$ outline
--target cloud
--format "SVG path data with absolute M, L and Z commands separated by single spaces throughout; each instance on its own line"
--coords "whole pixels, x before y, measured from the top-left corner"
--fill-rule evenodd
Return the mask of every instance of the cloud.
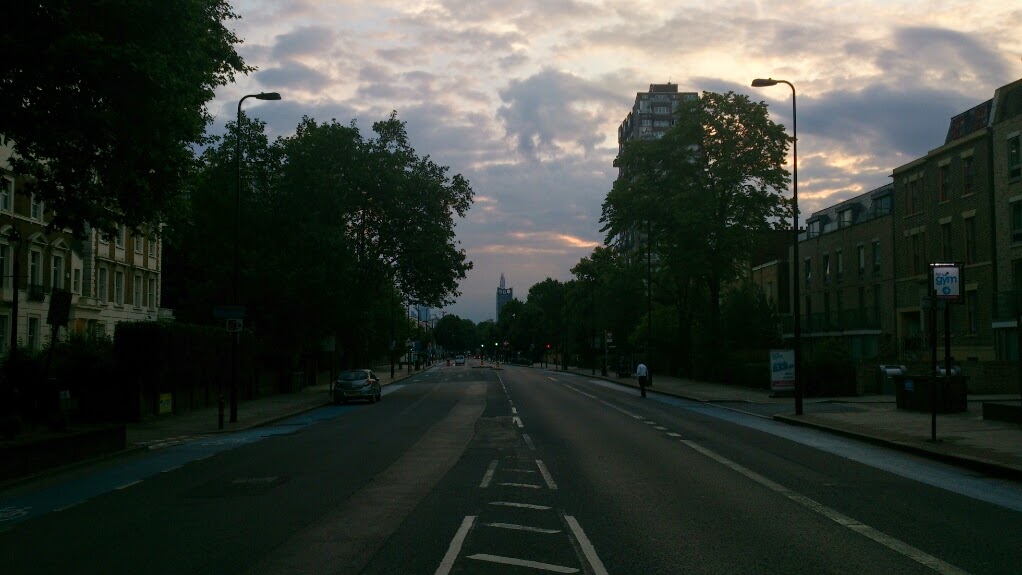
M 262 85 L 275 90 L 288 89 L 294 91 L 298 90 L 313 93 L 327 88 L 331 82 L 330 78 L 325 74 L 304 64 L 294 61 L 284 61 L 279 67 L 271 68 L 255 73 L 255 80 Z
M 289 60 L 304 56 L 316 56 L 330 53 L 334 47 L 335 34 L 331 29 L 320 26 L 309 26 L 298 28 L 286 34 L 277 35 L 272 51 L 272 57 L 281 60 Z

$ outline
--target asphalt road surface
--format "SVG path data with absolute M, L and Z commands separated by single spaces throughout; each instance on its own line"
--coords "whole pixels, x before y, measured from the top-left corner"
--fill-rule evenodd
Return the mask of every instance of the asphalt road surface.
M 528 368 L 489 369 L 470 366 L 438 367 L 386 388 L 379 404 L 327 407 L 257 430 L 202 438 L 156 451 L 107 461 L 0 493 L 0 573 L 337 574 L 511 574 L 582 573 L 591 575 L 780 573 L 989 574 L 1018 573 L 1022 558 L 1022 485 L 719 407 L 625 389 L 583 377 Z

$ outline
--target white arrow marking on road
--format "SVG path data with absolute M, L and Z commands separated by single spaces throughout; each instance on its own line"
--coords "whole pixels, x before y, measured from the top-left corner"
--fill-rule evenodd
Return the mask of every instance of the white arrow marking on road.
M 579 569 L 544 563 L 486 554 L 475 554 L 467 558 L 477 560 L 503 564 L 527 567 L 549 571 L 557 573 L 578 573 Z
M 524 427 L 520 417 L 516 416 L 515 415 L 512 419 L 512 420 L 519 428 L 523 428 Z

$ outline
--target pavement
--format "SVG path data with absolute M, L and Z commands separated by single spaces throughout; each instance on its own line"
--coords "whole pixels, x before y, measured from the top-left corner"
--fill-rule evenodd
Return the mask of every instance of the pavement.
M 767 390 L 654 375 L 654 385 L 649 391 L 711 404 L 795 425 L 810 427 L 940 460 L 999 476 L 1022 480 L 1022 424 L 982 419 L 982 402 L 989 401 L 1019 404 L 1019 395 L 968 396 L 968 412 L 937 415 L 936 429 L 937 441 L 932 440 L 932 414 L 897 409 L 894 395 L 879 395 L 833 398 L 804 398 L 802 415 L 794 415 L 794 398 L 771 397 Z M 227 412 L 223 429 L 219 428 L 218 409 L 214 406 L 128 424 L 126 431 L 128 451 L 153 450 L 190 441 L 199 437 L 243 430 L 264 425 L 326 405 L 331 401 L 329 383 L 306 387 L 300 391 L 244 401 L 239 405 L 237 422 L 230 424 Z M 595 375 L 588 369 L 570 368 L 566 371 L 586 377 L 610 381 L 626 387 L 639 387 L 635 379 Z M 388 365 L 374 370 L 385 386 L 421 372 L 407 369 L 396 370 L 392 379 Z M 476 360 L 470 360 L 470 366 L 477 367 Z

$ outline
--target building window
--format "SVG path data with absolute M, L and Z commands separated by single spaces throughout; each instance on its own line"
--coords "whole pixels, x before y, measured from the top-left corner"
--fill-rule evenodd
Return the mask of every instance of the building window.
M 971 335 L 977 333 L 978 329 L 978 298 L 976 290 L 972 290 L 965 293 L 965 299 L 967 315 L 967 323 L 968 331 Z
M 962 161 L 963 195 L 968 195 L 973 193 L 974 176 L 973 163 L 973 158 L 970 156 L 962 158 Z
M 8 280 L 13 278 L 13 270 L 10 269 L 12 265 L 10 254 L 11 254 L 11 246 L 4 244 L 0 244 L 0 273 L 3 277 L 0 280 L 0 287 L 7 288 L 12 282 Z M 2 347 L 2 341 L 0 341 L 0 347 Z
M 1022 201 L 1018 201 L 1011 204 L 1011 236 L 1013 242 L 1022 242 Z
M 975 263 L 976 259 L 976 249 L 975 226 L 975 222 L 974 218 L 969 218 L 965 220 L 965 255 L 967 264 Z
M 108 297 L 107 268 L 98 268 L 97 289 L 97 297 L 100 302 L 108 302 Z
M 880 241 L 872 241 L 873 263 L 873 272 L 879 272 L 881 264 L 881 260 Z
M 143 251 L 143 238 L 141 234 L 137 230 L 133 233 L 134 245 L 134 249 L 136 253 L 141 254 Z
M 831 278 L 830 262 L 830 258 L 829 254 L 824 254 L 823 257 L 822 267 L 823 279 L 823 283 L 829 283 Z
M 873 288 L 873 306 L 875 317 L 879 319 L 881 316 L 881 288 L 880 284 L 875 284 Z
M 920 180 L 916 179 L 909 183 L 909 209 L 906 213 L 913 214 L 921 212 L 923 208 L 920 193 Z
M 4 176 L 0 181 L 0 211 L 13 211 L 14 186 L 14 179 Z
M 125 240 L 126 230 L 125 226 L 121 225 L 118 228 L 115 238 L 115 244 L 117 248 L 124 248 L 125 244 Z
M 80 294 L 81 292 L 81 268 L 74 268 L 72 276 L 72 292 Z
M 37 317 L 28 317 L 28 347 L 32 350 L 38 350 L 40 347 L 40 319 Z
M 1016 180 L 1022 177 L 1022 149 L 1020 149 L 1022 142 L 1020 142 L 1020 136 L 1016 134 L 1007 140 L 1008 150 L 1008 175 L 1010 180 Z
M 0 315 L 0 357 L 5 357 L 10 347 L 10 343 L 8 340 L 9 335 L 8 330 L 10 323 L 10 318 L 6 315 Z
M 133 291 L 132 296 L 132 304 L 138 307 L 141 307 L 143 303 L 142 292 L 142 279 L 141 275 L 136 275 L 134 279 Z
M 811 259 L 807 257 L 804 261 L 804 282 L 806 287 L 809 287 L 811 284 Z
M 154 238 L 150 238 L 148 242 L 149 246 L 148 252 L 150 258 L 157 258 L 157 240 Z
M 946 223 L 941 225 L 941 250 L 942 260 L 945 262 L 953 262 L 952 247 L 952 230 L 951 223 Z
M 843 251 L 836 251 L 836 272 L 838 280 L 842 279 L 843 275 Z
M 838 217 L 839 228 L 847 227 L 851 225 L 853 221 L 853 214 L 851 209 L 847 209 L 839 212 Z
M 923 248 L 921 240 L 921 234 L 918 234 L 911 236 L 911 267 L 912 273 L 917 274 L 921 273 L 921 269 L 924 257 L 922 252 Z
M 857 248 L 857 253 L 858 271 L 859 275 L 863 275 L 865 270 L 866 265 L 865 254 L 865 249 L 864 245 L 859 245 Z
M 30 211 L 30 219 L 38 221 L 42 221 L 43 217 L 43 203 L 36 194 L 31 194 Z
M 29 282 L 30 286 L 41 286 L 41 277 L 42 255 L 39 251 L 32 250 L 30 253 L 29 266 Z
M 120 271 L 115 271 L 114 296 L 114 303 L 118 305 L 123 305 L 124 301 L 123 297 L 124 283 L 124 274 Z
M 950 189 L 950 170 L 948 165 L 944 165 L 939 168 L 939 201 L 948 201 Z
M 51 285 L 52 289 L 63 289 L 64 285 L 63 283 L 64 275 L 64 261 L 62 256 L 56 254 L 52 256 L 52 262 Z
M 148 283 L 148 307 L 151 309 L 155 309 L 156 305 L 156 282 L 155 278 L 149 278 Z

